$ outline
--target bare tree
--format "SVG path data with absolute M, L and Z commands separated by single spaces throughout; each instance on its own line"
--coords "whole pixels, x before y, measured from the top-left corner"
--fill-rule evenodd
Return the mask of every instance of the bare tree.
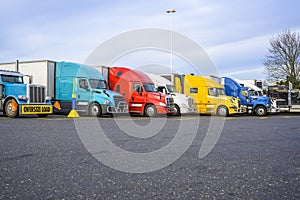
M 278 81 L 283 81 L 287 83 L 290 81 L 295 86 L 299 84 L 300 59 L 300 37 L 299 33 L 293 32 L 287 30 L 270 39 L 270 47 L 265 57 L 264 65 L 267 72 L 268 78 L 269 80 Z

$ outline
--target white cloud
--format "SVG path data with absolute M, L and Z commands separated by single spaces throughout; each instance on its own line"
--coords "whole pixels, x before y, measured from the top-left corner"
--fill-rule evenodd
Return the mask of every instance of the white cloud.
M 249 79 L 264 80 L 266 77 L 265 70 L 263 66 L 262 67 L 252 66 L 246 66 L 246 68 L 236 71 L 229 72 L 225 73 L 222 73 L 222 76 L 226 76 L 236 78 L 243 80 L 244 79 Z
M 260 60 L 263 58 L 268 46 L 269 40 L 269 36 L 265 35 L 263 36 L 255 37 L 243 40 L 222 44 L 208 48 L 206 49 L 208 53 L 213 59 L 214 61 L 220 65 L 227 65 L 232 63 L 235 65 L 240 65 L 246 62 L 247 63 L 253 61 L 251 62 L 256 62 Z

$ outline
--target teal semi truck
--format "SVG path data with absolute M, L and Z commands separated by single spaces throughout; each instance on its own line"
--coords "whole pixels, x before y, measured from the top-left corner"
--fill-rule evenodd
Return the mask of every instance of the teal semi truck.
M 47 85 L 47 96 L 49 96 L 51 101 L 54 106 L 54 113 L 61 113 L 65 114 L 69 113 L 72 108 L 72 100 L 76 99 L 75 109 L 79 112 L 83 112 L 89 115 L 97 117 L 107 114 L 118 113 L 128 113 L 128 104 L 124 100 L 123 96 L 108 89 L 107 84 L 100 72 L 94 68 L 86 65 L 70 62 L 58 62 L 47 60 L 37 61 L 19 62 L 18 71 L 27 73 L 33 76 L 33 82 Z M 0 70 L 2 66 L 0 63 Z
M 20 115 L 37 115 L 40 117 L 45 117 L 53 112 L 53 108 L 50 101 L 50 98 L 46 96 L 46 87 L 43 85 L 35 84 L 31 84 L 30 80 L 28 85 L 24 83 L 24 75 L 20 72 L 8 70 L 0 70 L 0 112 L 9 117 L 14 118 Z

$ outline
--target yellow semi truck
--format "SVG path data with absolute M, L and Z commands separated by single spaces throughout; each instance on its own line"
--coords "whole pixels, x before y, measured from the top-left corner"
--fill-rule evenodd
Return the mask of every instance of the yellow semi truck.
M 225 95 L 224 86 L 220 84 L 209 78 L 201 76 L 189 75 L 167 74 L 169 75 L 160 75 L 171 80 L 174 84 L 174 91 L 185 94 L 190 96 L 194 98 L 195 102 L 196 111 L 201 114 L 216 114 L 222 116 L 226 116 L 238 113 L 240 113 L 240 99 L 236 98 Z

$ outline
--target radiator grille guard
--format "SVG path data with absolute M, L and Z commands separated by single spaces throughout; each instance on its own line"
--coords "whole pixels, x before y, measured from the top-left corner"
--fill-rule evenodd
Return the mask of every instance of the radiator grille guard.
M 119 96 L 117 95 L 112 98 L 114 98 L 115 106 L 111 106 L 107 107 L 107 112 L 110 113 L 128 113 L 128 103 L 124 101 L 124 97 L 123 96 Z
M 174 108 L 174 99 L 171 97 L 166 97 L 166 107 L 169 108 L 167 109 L 172 111 Z
M 29 85 L 28 88 L 29 95 L 27 96 L 29 97 L 28 100 L 30 104 L 36 104 L 43 103 L 43 105 L 46 101 L 46 87 L 41 85 Z

